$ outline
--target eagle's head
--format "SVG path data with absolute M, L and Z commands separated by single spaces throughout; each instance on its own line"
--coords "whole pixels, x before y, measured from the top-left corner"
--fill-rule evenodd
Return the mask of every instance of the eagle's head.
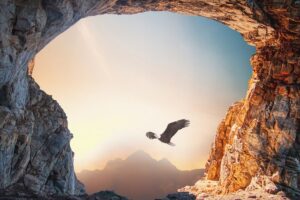
M 156 139 L 157 137 L 155 133 L 151 132 L 147 132 L 146 135 L 149 139 Z

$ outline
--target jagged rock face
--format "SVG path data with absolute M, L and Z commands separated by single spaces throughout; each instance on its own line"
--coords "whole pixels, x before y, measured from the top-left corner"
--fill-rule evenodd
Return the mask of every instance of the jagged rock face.
M 246 98 L 231 107 L 226 117 L 219 127 L 213 147 L 211 151 L 207 165 L 208 178 L 218 180 L 223 192 L 231 192 L 248 186 L 253 176 L 267 175 L 276 183 L 284 188 L 298 192 L 300 185 L 299 143 L 300 123 L 300 62 L 299 58 L 300 12 L 300 0 L 294 0 L 204 0 L 144 0 L 62 0 L 58 1 L 42 0 L 1 0 L 0 5 L 0 69 L 1 149 L 0 154 L 1 158 L 0 173 L 5 179 L 0 179 L 0 189 L 4 189 L 23 186 L 34 192 L 39 192 L 44 194 L 57 193 L 77 193 L 80 189 L 80 185 L 74 176 L 73 168 L 72 153 L 69 146 L 70 134 L 67 128 L 66 118 L 59 106 L 48 96 L 39 90 L 32 80 L 27 76 L 27 65 L 34 55 L 56 36 L 65 30 L 81 18 L 88 16 L 107 13 L 116 14 L 131 14 L 147 11 L 169 11 L 208 17 L 221 22 L 242 34 L 245 40 L 250 44 L 256 46 L 258 52 L 251 59 L 253 73 Z
M 239 103 L 236 103 L 230 107 L 225 118 L 220 124 L 217 131 L 217 135 L 214 143 L 210 153 L 210 157 L 207 163 L 206 169 L 207 171 L 207 178 L 210 180 L 219 180 L 220 176 L 220 174 L 221 162 L 224 155 L 226 143 L 227 144 L 230 140 L 232 144 L 233 138 L 234 135 L 229 135 L 232 127 L 235 128 L 233 125 L 236 120 L 237 115 L 238 111 L 242 108 L 243 103 L 241 102 L 237 102 Z
M 299 194 L 300 180 L 299 172 L 300 166 L 299 141 L 300 119 L 300 72 L 299 48 L 296 44 L 290 43 L 283 43 L 279 46 L 268 46 L 258 49 L 256 54 L 251 58 L 251 62 L 254 72 L 249 84 L 248 94 L 243 102 L 235 104 L 230 108 L 226 117 L 219 127 L 215 140 L 207 165 L 208 178 L 215 180 L 219 180 L 224 192 L 231 192 L 248 186 L 253 176 L 260 175 L 267 175 L 280 187 L 287 189 L 292 189 Z
M 39 89 L 38 85 L 30 78 L 28 78 L 29 84 L 29 93 L 28 106 L 26 110 L 16 112 L 8 107 L 0 106 L 0 188 L 6 190 L 1 192 L 8 195 L 16 192 L 29 191 L 35 194 L 63 194 L 76 195 L 84 194 L 84 188 L 77 180 L 73 168 L 73 155 L 69 143 L 72 136 L 67 127 L 67 119 L 65 114 L 56 101 Z

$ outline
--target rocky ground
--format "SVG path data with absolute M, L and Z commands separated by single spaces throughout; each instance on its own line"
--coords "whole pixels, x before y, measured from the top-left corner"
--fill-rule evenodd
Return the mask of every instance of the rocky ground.
M 272 184 L 267 187 L 263 188 L 259 186 L 254 183 L 248 187 L 244 190 L 239 190 L 233 193 L 227 194 L 220 194 L 222 190 L 218 189 L 219 186 L 217 181 L 204 180 L 200 180 L 193 186 L 187 186 L 178 190 L 179 192 L 188 193 L 192 195 L 190 199 L 201 200 L 242 200 L 249 199 L 272 200 L 282 200 L 293 199 L 286 196 L 285 192 L 281 191 L 271 190 L 275 188 Z M 179 197 L 178 200 L 180 199 Z
M 89 196 L 85 195 L 79 196 L 55 196 L 51 197 L 33 196 L 6 196 L 0 197 L 0 200 L 128 200 L 127 198 L 122 196 L 118 195 L 111 191 L 103 191 L 99 192 Z

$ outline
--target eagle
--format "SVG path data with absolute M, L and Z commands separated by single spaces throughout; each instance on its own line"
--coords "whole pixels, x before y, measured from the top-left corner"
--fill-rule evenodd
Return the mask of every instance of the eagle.
M 171 139 L 177 132 L 179 130 L 188 126 L 189 126 L 190 122 L 190 121 L 185 119 L 181 119 L 181 120 L 176 121 L 168 124 L 167 128 L 166 129 L 160 136 L 160 138 L 158 138 L 158 137 L 155 133 L 151 132 L 147 132 L 146 135 L 149 139 L 157 139 L 164 143 L 166 143 L 172 146 L 174 146 L 176 145 L 171 142 Z

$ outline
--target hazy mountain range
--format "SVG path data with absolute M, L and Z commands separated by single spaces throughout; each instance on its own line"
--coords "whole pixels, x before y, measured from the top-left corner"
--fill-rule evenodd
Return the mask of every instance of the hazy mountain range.
M 78 178 L 84 183 L 88 193 L 93 193 L 102 190 L 112 190 L 133 200 L 152 200 L 156 198 L 165 196 L 167 194 L 175 192 L 177 189 L 187 185 L 192 185 L 204 175 L 204 169 L 199 169 L 188 171 L 183 171 L 179 170 L 171 163 L 166 158 L 158 161 L 152 158 L 146 153 L 142 151 L 137 151 L 131 155 L 125 160 L 118 159 L 111 161 L 109 161 L 103 170 L 90 171 L 86 170 L 77 174 Z

